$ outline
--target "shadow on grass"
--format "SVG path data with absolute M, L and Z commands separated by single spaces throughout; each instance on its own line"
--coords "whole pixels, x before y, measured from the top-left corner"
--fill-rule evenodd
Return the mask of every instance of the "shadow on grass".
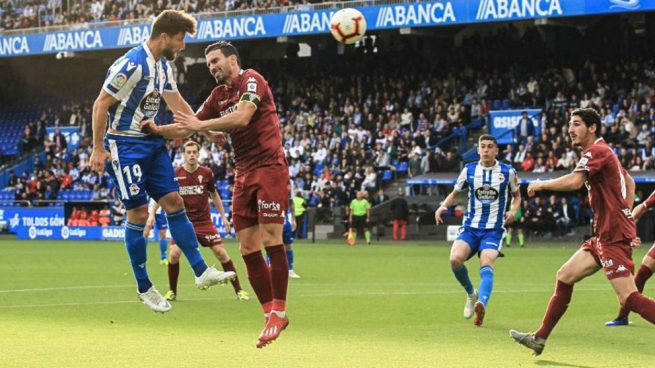
M 559 362 L 547 360 L 540 360 L 534 363 L 537 365 L 542 366 L 563 367 L 567 367 L 586 368 L 593 368 L 592 366 L 578 365 Z

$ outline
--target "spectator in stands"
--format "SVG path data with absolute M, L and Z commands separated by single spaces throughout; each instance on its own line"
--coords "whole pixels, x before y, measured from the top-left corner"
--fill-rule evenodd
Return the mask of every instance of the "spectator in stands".
M 55 133 L 52 140 L 55 144 L 56 148 L 60 151 L 66 149 L 68 149 L 67 141 L 63 133 L 61 133 L 60 129 L 56 127 Z
M 364 191 L 372 192 L 377 186 L 377 174 L 373 168 L 369 166 L 366 170 L 366 174 L 364 179 L 362 183 L 361 190 L 366 190 Z
M 559 202 L 557 206 L 557 217 L 556 224 L 560 231 L 560 235 L 573 235 L 572 231 L 574 227 L 577 222 L 574 207 L 568 203 L 568 199 L 566 197 L 562 197 Z
M 379 205 L 380 204 L 389 200 L 389 196 L 385 194 L 384 189 L 380 188 L 375 196 L 373 196 L 372 201 L 371 200 L 373 206 Z
M 529 116 L 527 111 L 523 111 L 521 114 L 521 117 L 516 126 L 514 134 L 515 140 L 520 144 L 526 144 L 528 136 L 534 136 L 535 132 L 534 123 L 533 119 Z
M 407 201 L 404 196 L 405 196 L 404 190 L 401 188 L 398 192 L 398 197 L 394 199 L 391 203 L 390 208 L 392 214 L 393 224 L 393 240 L 399 240 L 399 229 L 400 231 L 400 240 L 406 240 L 406 234 L 407 224 L 409 216 L 409 209 Z

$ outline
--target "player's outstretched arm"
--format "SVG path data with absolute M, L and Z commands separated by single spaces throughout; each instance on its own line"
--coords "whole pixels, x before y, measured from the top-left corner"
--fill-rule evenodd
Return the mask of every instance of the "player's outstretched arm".
M 92 120 L 93 142 L 93 149 L 90 158 L 90 165 L 92 170 L 100 173 L 104 171 L 105 162 L 110 156 L 104 148 L 104 138 L 107 127 L 108 111 L 111 106 L 119 101 L 103 90 L 102 90 L 93 105 Z
M 175 113 L 174 118 L 175 122 L 190 130 L 199 132 L 216 131 L 224 132 L 247 126 L 258 107 L 253 103 L 242 101 L 237 105 L 237 109 L 233 112 L 219 118 L 202 121 L 198 119 L 195 115 L 186 113 L 179 111 Z
M 175 123 L 161 126 L 157 125 L 153 120 L 145 120 L 140 123 L 141 129 L 146 132 L 153 134 L 159 135 L 167 139 L 183 139 L 188 137 L 195 132 L 185 128 L 179 124 Z
M 438 225 L 444 222 L 441 216 L 442 216 L 443 212 L 447 211 L 454 201 L 458 192 L 454 189 L 446 198 L 441 204 L 439 208 L 435 211 L 435 219 L 436 225 Z
M 573 172 L 559 178 L 543 181 L 538 180 L 530 183 L 528 187 L 528 195 L 532 197 L 539 191 L 574 191 L 579 189 L 583 186 L 586 179 L 586 172 Z
M 636 221 L 638 221 L 640 217 L 648 211 L 651 207 L 655 206 L 655 191 L 653 191 L 649 197 L 641 204 L 635 207 L 632 211 L 632 218 Z

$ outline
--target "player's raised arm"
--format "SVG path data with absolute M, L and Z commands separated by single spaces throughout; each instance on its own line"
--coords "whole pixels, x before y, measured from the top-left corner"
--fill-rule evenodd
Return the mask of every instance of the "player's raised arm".
M 640 217 L 652 207 L 655 206 L 655 191 L 653 191 L 649 197 L 642 203 L 634 208 L 632 211 L 632 218 L 636 221 L 638 221 Z
M 537 180 L 530 183 L 528 187 L 528 196 L 533 197 L 537 191 L 574 191 L 579 189 L 583 186 L 586 179 L 586 172 L 575 171 L 571 173 L 558 178 L 544 181 Z

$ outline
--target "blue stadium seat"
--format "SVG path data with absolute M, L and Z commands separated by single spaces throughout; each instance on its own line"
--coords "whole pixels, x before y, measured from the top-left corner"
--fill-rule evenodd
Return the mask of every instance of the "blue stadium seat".
M 402 173 L 406 173 L 408 170 L 408 163 L 406 162 L 400 162 L 399 166 L 397 167 L 397 171 Z
M 384 170 L 383 174 L 382 179 L 383 182 L 387 182 L 392 180 L 392 172 L 389 170 Z

